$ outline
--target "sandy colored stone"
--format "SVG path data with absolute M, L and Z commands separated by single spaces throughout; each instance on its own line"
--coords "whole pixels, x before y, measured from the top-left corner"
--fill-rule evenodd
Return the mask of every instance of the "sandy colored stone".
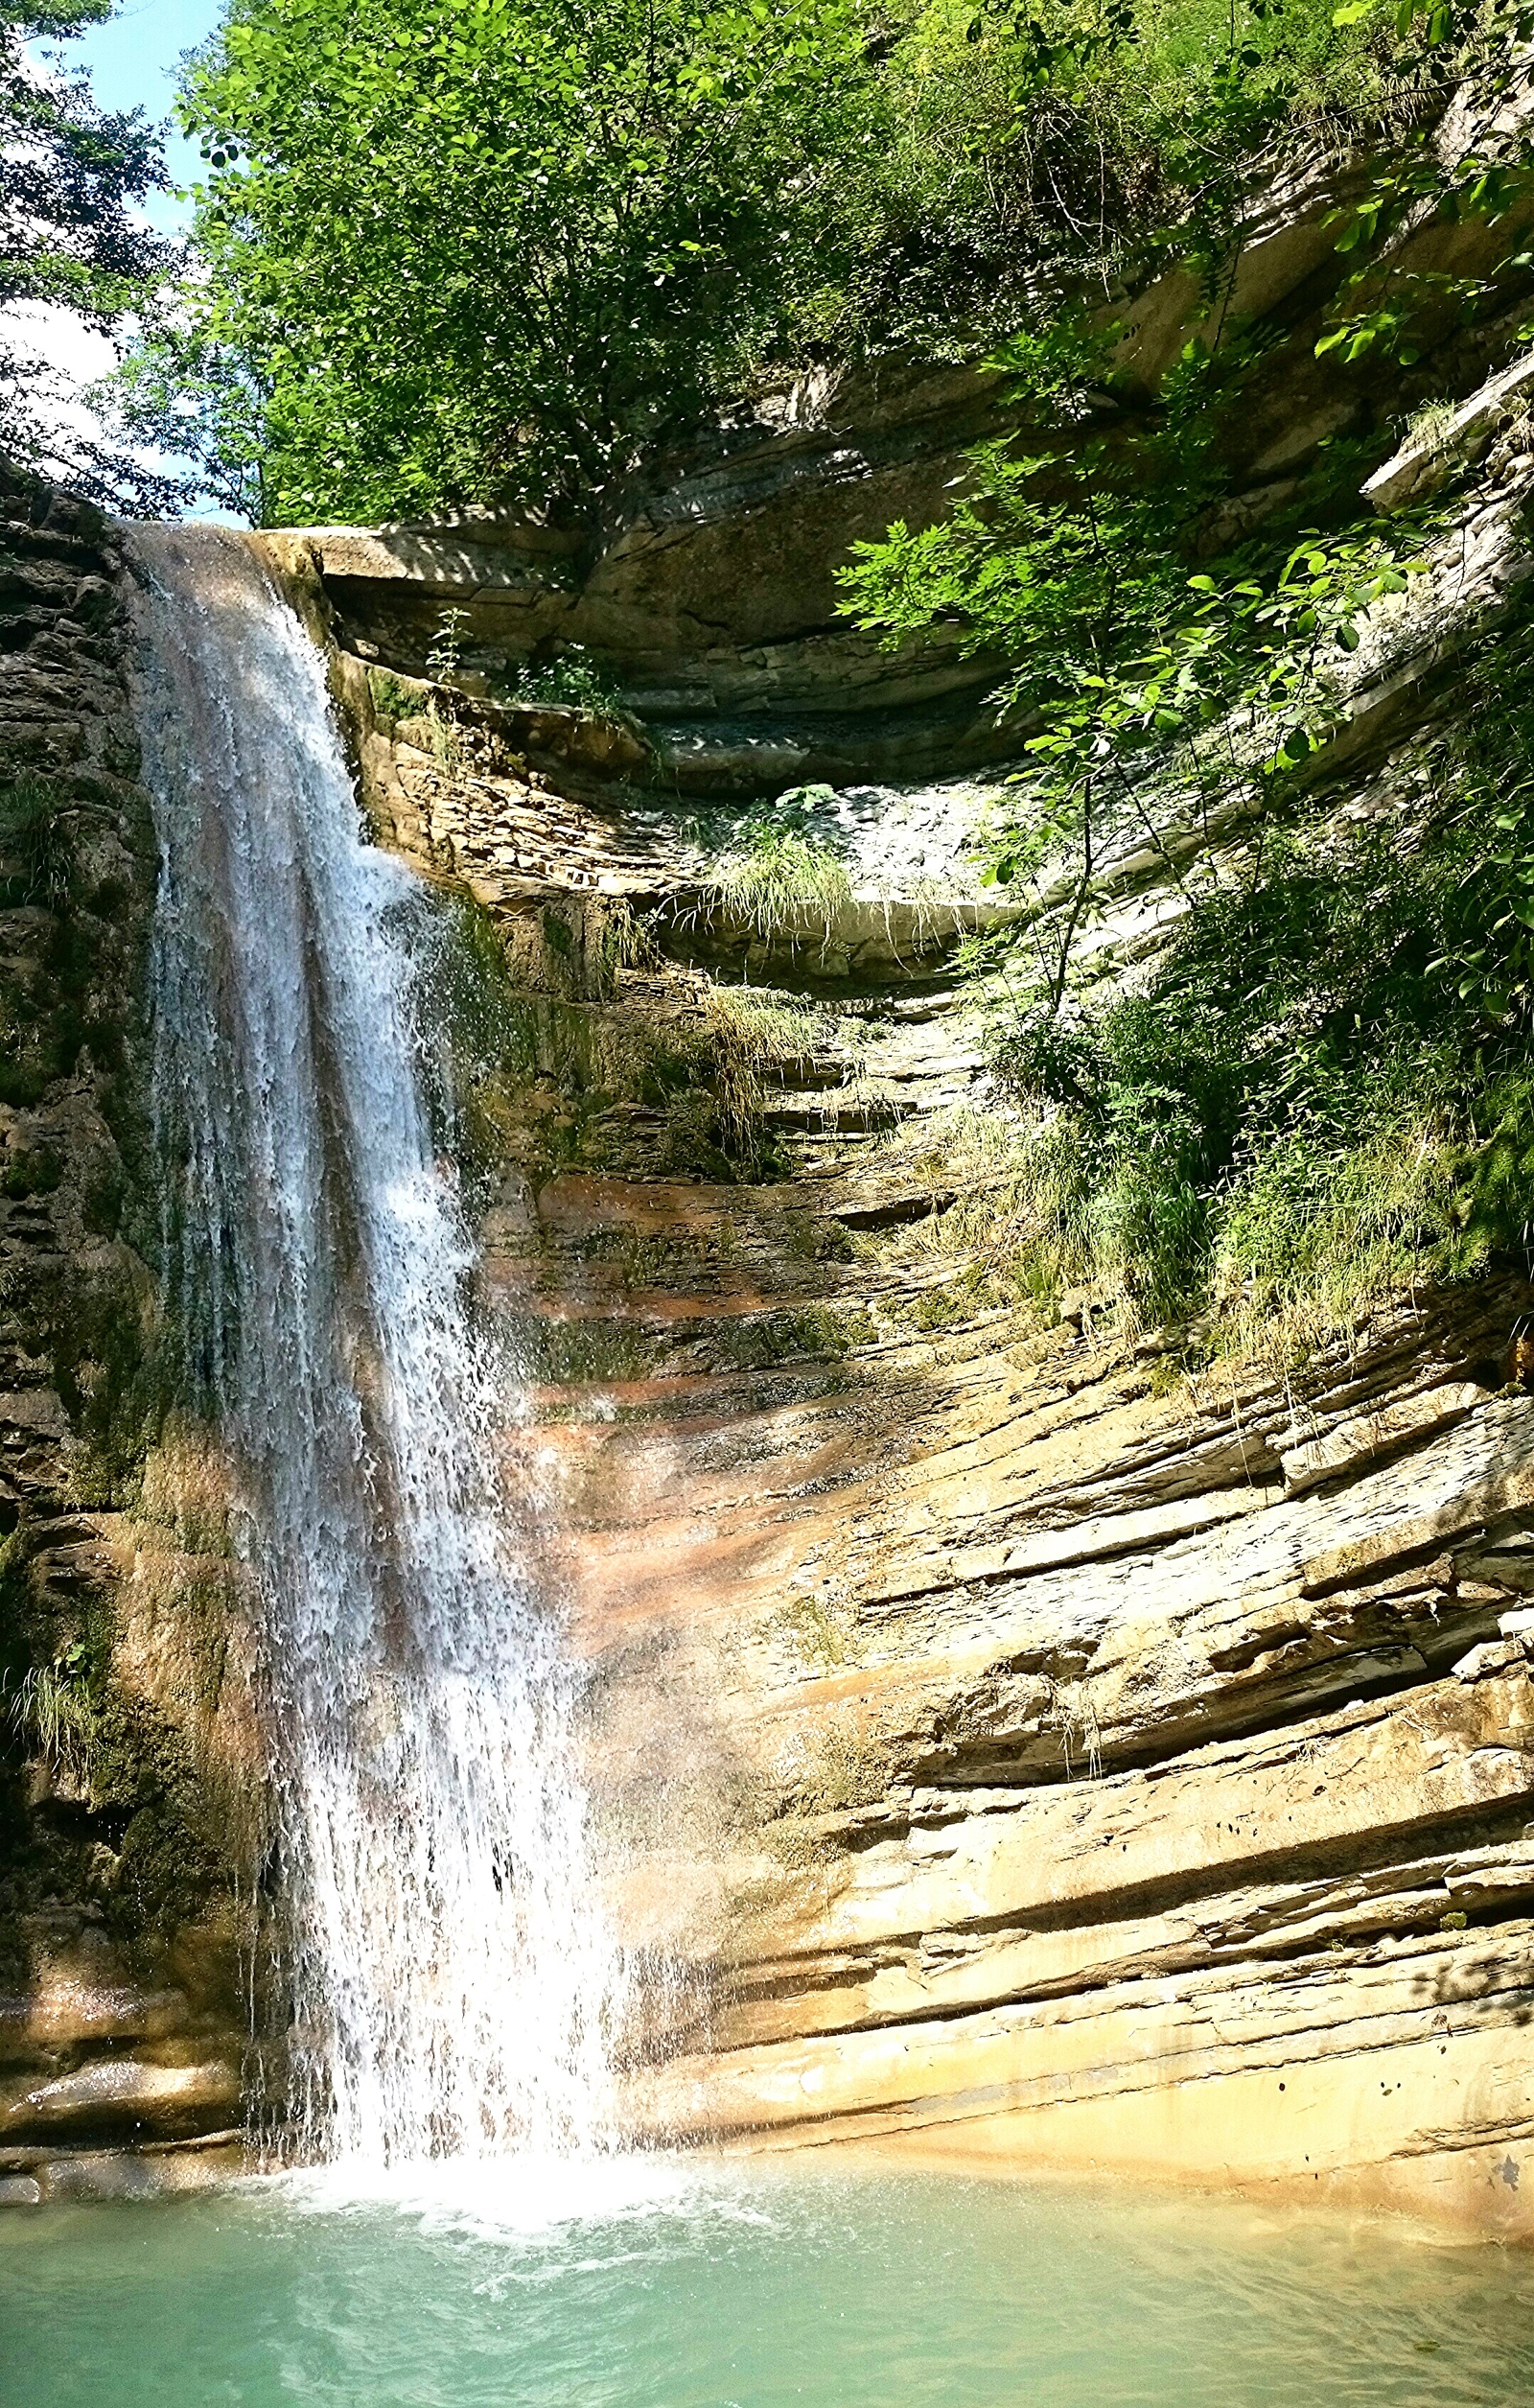
M 238 2067 L 221 2059 L 187 2065 L 159 2065 L 130 2056 L 94 2060 L 69 2074 L 19 2091 L 14 2083 L 5 2086 L 10 2094 L 0 2116 L 0 2141 L 12 2142 L 58 2134 L 85 2136 L 105 2128 L 129 2128 L 142 2139 L 175 2138 L 228 2122 L 241 2107 L 241 2080 Z

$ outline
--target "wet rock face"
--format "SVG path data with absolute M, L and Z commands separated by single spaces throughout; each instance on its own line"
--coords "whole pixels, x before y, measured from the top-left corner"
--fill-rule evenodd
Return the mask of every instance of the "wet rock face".
M 18 2197 L 57 2186 L 39 2167 L 87 2144 L 180 2140 L 238 2121 L 244 2026 L 231 1887 L 253 1759 L 243 1696 L 241 1627 L 221 1558 L 176 1515 L 197 1485 L 190 1453 L 146 1465 L 144 1429 L 153 1423 L 154 1292 L 145 1257 L 154 1239 L 156 1203 L 148 1181 L 144 971 L 155 857 L 127 689 L 120 557 L 99 511 L 0 467 L 0 2180 Z
M 1532 1302 L 1525 1264 L 1382 1310 L 1302 1367 L 1228 1364 L 1180 1378 L 1176 1331 L 1120 1338 L 1083 1293 L 1050 1319 L 988 1283 L 977 1227 L 995 1097 L 970 992 L 951 974 L 952 937 L 978 909 L 962 883 L 963 834 L 985 795 L 908 746 L 888 788 L 841 783 L 850 898 L 767 942 L 709 899 L 707 869 L 646 795 L 523 758 L 487 705 L 478 758 L 445 760 L 409 717 L 376 711 L 377 662 L 342 657 L 371 806 L 389 838 L 472 891 L 502 935 L 531 1030 L 482 1168 L 484 1291 L 534 1385 L 518 1461 L 593 1676 L 598 1819 L 616 1836 L 623 1914 L 672 1969 L 626 2077 L 641 2130 L 787 2146 L 872 2134 L 910 2149 L 1111 2167 L 1416 2209 L 1508 2234 L 1531 2230 L 1529 2081 L 1534 1967 L 1534 1410 L 1510 1344 Z M 1408 807 L 1418 738 L 1453 710 L 1458 651 L 1529 575 L 1524 503 L 1534 463 L 1519 419 L 1412 599 L 1367 638 L 1323 775 L 1338 813 Z M 1249 429 L 1273 479 L 1336 420 L 1305 327 L 1325 224 L 1303 196 L 1254 260 L 1293 322 L 1295 375 Z M 422 593 L 490 592 L 487 557 L 369 555 L 319 539 L 343 648 L 362 622 L 402 644 Z M 1111 973 L 1153 949 L 1179 908 L 1161 853 L 1132 833 L 1104 872 L 1095 965 Z M 802 524 L 847 535 L 833 446 L 785 426 L 759 436 L 754 509 L 779 475 Z M 1163 831 L 1180 862 L 1241 849 L 1239 812 Z M 1180 338 L 1188 297 L 1169 289 L 1137 309 L 1130 334 L 1152 353 Z M 878 855 L 878 828 L 914 829 L 942 869 L 902 881 Z M 658 957 L 604 956 L 601 930 L 621 907 L 650 927 Z M 742 459 L 709 466 L 723 511 L 748 511 Z M 901 752 L 913 724 L 869 714 Z M 662 1028 L 672 1068 L 642 1068 Z M 774 994 L 741 1004 L 742 971 Z M 942 1235 L 963 1201 L 971 1238 Z
M 641 2130 L 783 2145 L 872 2134 L 909 2148 L 1106 2165 L 1417 2208 L 1497 2231 L 1524 2232 L 1534 1811 L 1534 1399 L 1507 1381 L 1508 1344 L 1532 1297 L 1518 1267 L 1380 1312 L 1304 1368 L 1223 1365 L 1186 1380 L 1164 1369 L 1173 1332 L 1122 1342 L 1086 1294 L 1065 1297 L 1055 1323 L 988 1288 L 978 1253 L 942 1240 L 943 1218 L 988 1176 L 978 1138 L 994 1108 L 968 993 L 921 958 L 826 987 L 820 948 L 779 949 L 779 1007 L 756 1053 L 750 1129 L 679 1160 L 677 1105 L 719 1090 L 721 1056 L 699 1054 L 670 1095 L 623 1086 L 646 1031 L 741 1006 L 692 963 L 603 970 L 594 941 L 537 950 L 528 926 L 665 898 L 664 853 L 619 855 L 619 819 L 516 787 L 497 862 L 497 777 L 458 775 L 374 727 L 368 759 L 400 840 L 467 878 L 497 925 L 540 1032 L 500 1120 L 513 1133 L 485 1174 L 483 1287 L 534 1386 L 519 1467 L 593 1680 L 598 1817 L 619 1839 L 622 1912 L 673 1971 L 628 2081 Z M 1132 859 L 1104 919 L 1138 942 L 1147 892 Z

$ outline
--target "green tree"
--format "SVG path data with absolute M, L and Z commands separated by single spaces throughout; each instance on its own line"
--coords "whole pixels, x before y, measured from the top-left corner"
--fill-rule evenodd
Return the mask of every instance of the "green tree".
M 266 520 L 383 516 L 451 500 L 598 486 L 772 341 L 792 307 L 834 269 L 835 183 L 848 149 L 869 135 L 869 71 L 851 0 L 235 0 L 228 21 L 187 78 L 182 113 L 211 163 L 195 227 L 200 277 L 133 371 L 140 409 L 171 405 L 227 479 L 260 466 L 259 510 Z M 185 372 L 197 361 L 204 373 L 189 402 Z
M 0 305 L 31 301 L 61 305 L 105 333 L 141 300 L 163 265 L 166 246 L 136 222 L 131 204 L 164 183 L 159 135 L 140 112 L 105 112 L 95 104 L 86 75 L 65 69 L 50 48 L 110 15 L 112 0 L 0 0 L 0 145 L 6 162 L 0 184 Z M 13 346 L 0 344 L 0 445 L 12 457 L 29 461 L 51 449 L 32 398 L 34 373 Z M 86 449 L 86 480 L 98 479 L 105 463 Z

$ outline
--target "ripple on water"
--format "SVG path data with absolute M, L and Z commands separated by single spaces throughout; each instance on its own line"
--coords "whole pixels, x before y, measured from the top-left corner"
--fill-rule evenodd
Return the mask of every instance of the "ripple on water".
M 1238 2203 L 889 2171 L 638 2157 L 560 2163 L 327 2169 L 155 2207 L 55 2210 L 0 2218 L 0 2361 L 6 2408 L 204 2408 L 204 2402 L 288 2408 L 1508 2408 L 1534 2399 L 1534 2261 L 1494 2247 L 1452 2247 L 1398 2226 L 1263 2212 Z

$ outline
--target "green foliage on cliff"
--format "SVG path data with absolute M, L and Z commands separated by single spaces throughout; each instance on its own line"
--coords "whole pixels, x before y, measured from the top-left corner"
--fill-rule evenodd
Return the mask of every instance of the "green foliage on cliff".
M 948 517 L 860 547 L 843 574 L 848 614 L 894 646 L 940 624 L 997 668 L 992 702 L 1027 761 L 995 817 L 987 875 L 1023 905 L 996 1067 L 1035 1114 L 1011 1214 L 1014 1273 L 1038 1296 L 1085 1279 L 1116 1297 L 1131 1326 L 1207 1313 L 1215 1344 L 1301 1345 L 1423 1278 L 1457 1277 L 1525 1245 L 1534 1210 L 1534 1115 L 1526 1071 L 1534 831 L 1525 796 L 1534 733 L 1534 669 L 1523 639 L 1493 640 L 1476 669 L 1475 712 L 1443 745 L 1409 813 L 1335 825 L 1312 796 L 1317 756 L 1349 712 L 1348 665 L 1385 596 L 1408 596 L 1434 524 L 1427 508 L 1383 523 L 1360 498 L 1359 484 L 1400 437 L 1383 411 L 1370 433 L 1313 444 L 1297 476 L 1262 478 L 1243 423 L 1284 332 L 1233 324 L 1221 301 L 1243 235 L 1241 180 L 1210 188 L 1220 221 L 1204 255 L 1209 310 L 1197 337 L 1150 392 L 1119 372 L 1115 323 L 1045 299 L 1027 331 L 995 347 L 1028 432 L 977 449 Z M 1534 139 L 1508 105 L 1531 26 L 1526 12 L 1493 1 L 1476 12 L 1339 9 L 1339 18 L 1371 30 L 1403 105 L 1434 85 L 1459 93 L 1455 146 L 1435 147 L 1406 118 L 1388 133 L 1370 183 L 1334 218 L 1340 281 L 1314 347 L 1321 360 L 1408 367 L 1459 322 L 1500 319 L 1493 362 L 1530 336 L 1516 320 L 1534 287 L 1527 243 Z M 1146 970 L 1105 980 L 1092 956 L 1105 867 L 1133 853 L 1178 897 L 1177 929 Z M 1413 229 L 1474 222 L 1485 230 L 1482 273 L 1452 276 L 1397 239 Z M 1259 66 L 1228 18 L 1226 97 Z M 1198 870 L 1216 814 L 1228 867 L 1219 881 Z
M 1495 1255 L 1524 1255 L 1534 1214 L 1534 1083 L 1528 1071 L 1534 972 L 1534 635 L 1491 643 L 1467 676 L 1465 717 L 1420 757 L 1403 792 L 1366 816 L 1336 823 L 1310 807 L 1275 816 L 1245 860 L 1193 887 L 1175 935 L 1140 978 L 1043 1008 L 1037 985 L 1020 987 L 992 1024 L 994 1067 L 1024 1110 L 1027 1130 L 1009 1239 L 1017 1278 L 1040 1298 L 1078 1281 L 1095 1282 L 1141 1326 L 1207 1313 L 1209 1344 L 1301 1351 L 1392 1296 L 1481 1271 Z
M 831 173 L 851 141 L 865 75 L 857 19 L 847 0 L 758 0 L 708 7 L 660 0 L 235 0 L 227 21 L 186 82 L 185 121 L 204 137 L 211 172 L 197 222 L 201 277 L 145 357 L 139 384 L 151 418 L 192 369 L 202 373 L 183 406 L 229 474 L 260 469 L 259 509 L 269 520 L 387 516 L 475 491 L 588 489 L 659 428 L 684 419 L 823 272 L 822 254 L 837 241 Z
M 1318 141 L 1377 129 L 1407 107 L 1422 74 L 1422 43 L 1399 41 L 1387 20 L 1339 23 L 1331 0 L 1041 0 L 1024 8 L 999 0 L 927 0 L 890 47 L 880 84 L 886 132 L 876 187 L 869 196 L 868 244 L 848 315 L 876 339 L 893 331 L 925 346 L 946 339 L 956 356 L 973 350 L 978 335 L 1012 332 L 1070 287 L 1102 295 L 1120 272 L 1190 252 L 1216 277 L 1243 219 L 1285 158 Z
M 955 356 L 1035 315 L 1046 292 L 1190 248 L 1215 277 L 1254 189 L 1252 171 L 1323 133 L 1368 128 L 1408 104 L 1423 58 L 1375 22 L 1338 24 L 1327 0 L 1041 0 L 1031 10 L 981 0 L 928 0 L 889 16 L 857 0 L 234 0 L 224 26 L 188 74 L 182 114 L 210 161 L 195 234 L 196 274 L 160 307 L 133 363 L 126 409 L 134 432 L 201 456 L 219 497 L 268 521 L 386 517 L 467 498 L 589 493 L 718 396 L 771 369 L 904 343 Z
M 1005 1288 L 1046 1305 L 1061 1288 L 1089 1282 L 1129 1330 L 1203 1316 L 1203 1347 L 1267 1350 L 1289 1361 L 1392 1297 L 1526 1255 L 1534 1221 L 1534 641 L 1526 617 L 1488 633 L 1464 671 L 1446 730 L 1397 764 L 1367 810 L 1343 813 L 1309 775 L 1347 704 L 1341 675 L 1369 605 L 1412 584 L 1422 528 L 1356 518 L 1357 455 L 1322 464 L 1242 549 L 1189 574 L 1190 537 L 1210 499 L 1197 469 L 1159 484 L 1144 464 L 1174 440 L 1164 416 L 1113 456 L 1089 443 L 1070 457 L 1053 502 L 1035 505 L 1003 456 L 990 509 L 967 505 L 923 544 L 897 529 L 849 573 L 856 603 L 906 627 L 930 604 L 968 613 L 977 639 L 1018 660 L 996 692 L 1031 760 L 996 822 L 989 874 L 1028 905 L 1011 937 L 976 949 L 976 969 L 1004 972 L 1006 1000 L 992 1022 L 993 1068 L 1025 1115 L 982 1250 Z M 1136 849 L 1174 900 L 1175 926 L 1146 967 L 1107 976 L 1094 950 L 1104 858 Z M 1224 831 L 1206 855 L 1212 814 Z
M 947 518 L 916 531 L 897 522 L 882 541 L 859 544 L 842 574 L 848 615 L 893 645 L 939 622 L 958 623 L 965 651 L 994 659 L 1001 674 L 991 700 L 1034 767 L 1013 781 L 1014 807 L 999 815 L 987 877 L 1030 892 L 1041 912 L 1065 882 L 1067 910 L 1034 937 L 1051 1012 L 1059 1010 L 1104 850 L 1131 824 L 1170 862 L 1157 823 L 1251 788 L 1259 805 L 1306 762 L 1344 708 L 1335 663 L 1358 647 L 1357 620 L 1384 595 L 1404 592 L 1419 567 L 1415 521 L 1382 524 L 1358 502 L 1361 446 L 1324 443 L 1307 473 L 1270 496 L 1257 534 L 1204 561 L 1222 503 L 1239 498 L 1243 469 L 1226 443 L 1259 357 L 1240 339 L 1216 350 L 1192 341 L 1153 396 L 1121 392 L 1110 363 L 1113 328 L 1087 336 L 1068 320 L 1008 344 L 1002 358 L 1039 414 L 1039 433 L 1027 451 L 1001 439 L 971 454 L 967 482 Z
M 1360 646 L 1360 620 L 1416 573 L 1419 525 L 1409 514 L 1384 526 L 1360 498 L 1360 481 L 1394 445 L 1397 431 L 1378 413 L 1371 433 L 1302 445 L 1299 474 L 1276 479 L 1243 440 L 1243 422 L 1286 330 L 1233 322 L 1226 305 L 1245 236 L 1241 177 L 1206 193 L 1214 213 L 1197 243 L 1208 281 L 1201 324 L 1150 389 L 1121 363 L 1123 326 L 1105 310 L 1082 314 L 1079 298 L 1039 295 L 1025 329 L 994 348 L 991 365 L 1007 376 L 1025 432 L 976 447 L 952 507 L 940 522 L 859 544 L 842 574 L 845 612 L 893 648 L 937 625 L 959 630 L 961 649 L 998 664 L 992 703 L 1036 765 L 999 829 L 989 874 L 1003 886 L 1030 880 L 1074 848 L 1077 898 L 1049 983 L 1052 1011 L 1064 997 L 1070 951 L 1114 820 L 1137 814 L 1153 848 L 1166 853 L 1145 797 L 1178 785 L 1208 802 L 1245 786 L 1261 805 L 1307 761 L 1345 711 L 1339 665 Z M 1397 129 L 1363 192 L 1333 214 L 1341 276 L 1315 355 L 1415 362 L 1422 340 L 1498 310 L 1500 352 L 1530 338 L 1512 318 L 1534 292 L 1534 253 L 1523 247 L 1534 192 L 1534 134 L 1513 103 L 1534 15 L 1516 0 L 1492 0 L 1458 20 L 1452 7 L 1394 12 L 1398 97 L 1434 81 L 1458 96 L 1453 142 L 1434 144 L 1424 126 Z M 1271 105 L 1241 98 L 1267 64 L 1231 11 L 1214 62 L 1235 164 L 1247 120 L 1272 130 Z M 1413 260 L 1400 234 L 1470 222 L 1489 232 L 1483 273 L 1455 277 Z M 1343 26 L 1384 23 L 1381 10 L 1360 4 L 1336 11 Z M 1340 410 L 1360 426 L 1366 415 L 1345 392 Z
M 835 800 L 830 788 L 813 787 L 793 789 L 744 821 L 712 869 L 706 889 L 707 901 L 765 942 L 793 927 L 810 936 L 818 924 L 824 939 L 828 937 L 833 915 L 851 899 L 850 877 L 838 845 L 815 833 L 811 818 L 818 800 Z

